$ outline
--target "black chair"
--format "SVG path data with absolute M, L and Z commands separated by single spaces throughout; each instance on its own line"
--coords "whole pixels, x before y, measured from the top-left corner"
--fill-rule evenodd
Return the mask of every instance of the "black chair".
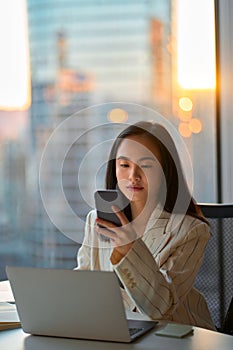
M 231 302 L 228 309 L 227 314 L 225 318 L 223 327 L 222 332 L 232 335 L 233 335 L 233 299 L 232 297 Z
M 195 287 L 205 296 L 214 322 L 218 330 L 221 332 L 233 335 L 233 204 L 220 204 L 198 203 L 204 215 L 208 220 L 210 224 L 211 237 L 206 249 L 204 259 L 202 265 L 195 282 Z

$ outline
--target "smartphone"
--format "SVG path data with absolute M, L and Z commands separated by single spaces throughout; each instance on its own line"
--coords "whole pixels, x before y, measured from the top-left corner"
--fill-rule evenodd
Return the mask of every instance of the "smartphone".
M 131 221 L 131 212 L 130 203 L 128 199 L 119 191 L 115 190 L 97 190 L 94 195 L 96 210 L 97 208 L 97 217 L 111 222 L 118 226 L 121 226 L 121 223 L 118 217 L 113 211 L 110 206 L 116 206 L 121 210 L 119 211 L 123 211 L 129 221 Z

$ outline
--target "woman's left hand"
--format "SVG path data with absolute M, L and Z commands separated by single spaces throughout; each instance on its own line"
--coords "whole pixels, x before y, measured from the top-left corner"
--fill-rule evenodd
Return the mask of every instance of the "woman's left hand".
M 121 255 L 121 258 L 125 256 L 131 248 L 134 242 L 137 238 L 137 235 L 132 225 L 128 220 L 124 213 L 116 207 L 111 207 L 120 220 L 122 225 L 123 226 L 118 226 L 108 221 L 101 219 L 97 218 L 96 220 L 95 231 L 99 234 L 103 235 L 109 238 L 111 243 L 114 248 L 113 254 L 116 253 L 115 255 Z M 103 226 L 105 227 L 100 227 L 99 225 Z

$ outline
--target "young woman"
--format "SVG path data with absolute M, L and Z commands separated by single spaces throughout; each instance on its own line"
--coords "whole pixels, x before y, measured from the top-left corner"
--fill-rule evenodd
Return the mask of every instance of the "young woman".
M 115 271 L 123 286 L 122 291 L 125 307 L 130 310 L 144 313 L 154 320 L 166 320 L 193 325 L 215 330 L 204 298 L 193 286 L 197 274 L 201 264 L 205 248 L 210 236 L 208 225 L 190 194 L 184 177 L 176 148 L 171 137 L 164 127 L 158 124 L 149 122 L 140 122 L 128 127 L 119 134 L 112 147 L 109 158 L 106 175 L 106 189 L 119 189 L 130 201 L 132 219 L 129 223 L 123 211 L 113 208 L 121 222 L 123 226 L 118 227 L 110 222 L 97 218 L 95 210 L 91 211 L 87 216 L 84 242 L 78 253 L 78 269 L 105 270 Z M 109 240 L 102 240 L 102 234 Z

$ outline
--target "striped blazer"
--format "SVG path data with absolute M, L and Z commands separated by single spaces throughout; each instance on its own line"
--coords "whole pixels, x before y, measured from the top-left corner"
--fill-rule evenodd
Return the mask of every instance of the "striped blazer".
M 156 208 L 150 218 L 143 236 L 134 242 L 133 246 L 124 258 L 116 265 L 111 264 L 110 257 L 113 249 L 110 243 L 102 240 L 94 231 L 94 225 L 97 211 L 93 210 L 87 215 L 84 241 L 78 252 L 78 269 L 115 271 L 123 285 L 122 294 L 125 308 L 129 310 L 136 310 L 147 315 L 154 320 L 166 320 L 215 330 L 206 302 L 202 294 L 192 287 L 202 262 L 205 247 L 210 237 L 208 225 L 198 219 L 188 216 L 183 216 L 179 214 L 170 214 L 164 211 L 159 217 Z

